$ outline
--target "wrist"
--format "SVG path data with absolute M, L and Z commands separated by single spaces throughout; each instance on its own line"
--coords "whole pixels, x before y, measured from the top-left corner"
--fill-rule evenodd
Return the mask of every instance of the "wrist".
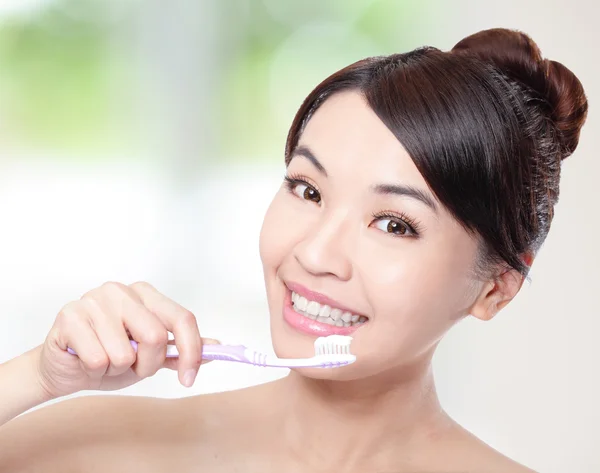
M 27 366 L 24 370 L 25 374 L 24 383 L 28 396 L 35 405 L 41 404 L 54 399 L 58 397 L 51 390 L 46 382 L 44 377 L 40 369 L 40 359 L 43 348 L 41 345 L 24 354 Z
M 51 393 L 44 387 L 39 374 L 39 348 L 36 348 L 0 365 L 0 385 L 3 387 L 0 390 L 0 426 L 21 414 L 53 398 Z

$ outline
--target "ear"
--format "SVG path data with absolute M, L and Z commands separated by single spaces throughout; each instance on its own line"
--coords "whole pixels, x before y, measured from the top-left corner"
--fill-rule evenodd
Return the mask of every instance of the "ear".
M 485 282 L 475 302 L 470 309 L 469 314 L 481 320 L 485 321 L 490 320 L 516 296 L 520 289 L 524 281 L 524 276 L 513 268 L 505 270 L 492 280 Z

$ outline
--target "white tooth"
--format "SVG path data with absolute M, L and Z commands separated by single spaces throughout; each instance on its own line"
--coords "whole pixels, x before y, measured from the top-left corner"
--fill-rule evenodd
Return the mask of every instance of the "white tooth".
M 313 320 L 316 320 L 317 319 L 317 315 L 312 314 L 308 313 L 304 314 L 309 318 Z
M 303 311 L 306 310 L 308 303 L 307 299 L 301 296 L 300 296 L 297 301 L 296 304 L 298 308 L 298 309 Z
M 324 317 L 329 317 L 331 313 L 331 307 L 327 305 L 322 305 L 319 312 L 319 316 Z
M 319 315 L 320 304 L 314 301 L 310 301 L 306 309 L 306 312 L 313 315 Z
M 356 315 L 352 315 L 351 321 L 352 323 L 356 323 L 359 320 L 360 316 Z
M 342 319 L 337 319 L 339 320 L 335 321 L 335 325 L 338 327 L 343 327 L 344 325 L 344 323 Z
M 292 302 L 296 303 L 298 298 L 299 297 L 297 293 L 293 292 L 292 293 Z
M 351 322 L 344 322 L 344 327 L 349 327 L 351 326 Z
M 340 309 L 334 308 L 336 309 L 332 309 L 330 316 L 332 319 L 336 321 L 340 319 L 342 315 L 342 311 Z
M 348 312 L 345 312 L 341 317 L 341 319 L 345 322 L 350 322 L 352 318 L 352 314 Z
M 319 317 L 321 316 L 317 317 L 317 321 L 323 323 L 331 324 L 332 322 L 332 320 L 328 317 Z
M 362 323 L 366 322 L 367 318 L 363 316 L 362 315 L 359 319 L 359 322 Z

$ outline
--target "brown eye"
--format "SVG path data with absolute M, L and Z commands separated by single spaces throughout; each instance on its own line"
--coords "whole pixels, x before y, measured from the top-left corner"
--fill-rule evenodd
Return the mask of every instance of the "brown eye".
M 320 203 L 321 197 L 318 191 L 310 186 L 302 183 L 298 183 L 294 186 L 293 191 L 298 197 L 315 202 L 316 203 Z
M 400 234 L 405 234 L 407 230 L 406 226 L 403 225 L 397 222 L 390 220 L 387 226 L 387 230 L 389 233 Z
M 406 223 L 396 218 L 393 219 L 388 217 L 386 218 L 379 218 L 374 225 L 374 226 L 380 230 L 391 234 L 395 236 L 410 236 L 415 234 L 415 231 Z

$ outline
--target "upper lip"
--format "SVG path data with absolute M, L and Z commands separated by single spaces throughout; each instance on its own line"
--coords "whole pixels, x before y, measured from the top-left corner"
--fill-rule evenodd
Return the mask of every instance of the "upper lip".
M 341 304 L 337 301 L 323 294 L 310 290 L 298 283 L 292 282 L 286 282 L 285 285 L 292 291 L 302 296 L 311 301 L 317 302 L 323 305 L 327 305 L 333 308 L 337 308 L 345 312 L 349 312 L 355 315 L 363 315 L 362 313 L 353 309 L 347 307 Z

